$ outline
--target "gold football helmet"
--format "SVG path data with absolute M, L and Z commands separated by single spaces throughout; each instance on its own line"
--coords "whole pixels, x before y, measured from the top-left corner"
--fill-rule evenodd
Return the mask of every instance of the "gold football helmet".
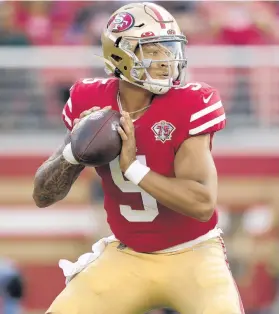
M 153 3 L 148 2 L 146 3 L 134 3 L 128 4 L 122 7 L 111 16 L 101 38 L 102 42 L 103 54 L 106 65 L 106 72 L 131 83 L 146 89 L 156 94 L 163 94 L 173 87 L 179 88 L 185 86 L 185 71 L 187 64 L 185 53 L 186 38 L 182 33 L 177 23 L 172 15 L 162 7 Z

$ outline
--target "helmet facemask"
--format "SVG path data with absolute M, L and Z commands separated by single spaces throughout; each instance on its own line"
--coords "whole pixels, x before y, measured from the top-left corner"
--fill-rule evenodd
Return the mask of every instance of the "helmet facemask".
M 125 55 L 117 65 L 114 59 L 110 63 L 114 64 L 117 69 L 122 64 L 121 68 L 126 69 L 129 73 L 122 71 L 121 78 L 133 84 L 146 89 L 155 94 L 163 94 L 173 87 L 178 88 L 185 86 L 186 82 L 186 77 L 185 72 L 187 65 L 187 60 L 185 54 L 185 46 L 187 42 L 185 36 L 181 35 L 172 35 L 168 36 L 156 36 L 141 38 L 130 37 L 128 36 L 123 37 L 119 40 L 117 49 L 121 50 L 121 56 Z M 159 59 L 155 59 L 157 55 Z
M 185 71 L 187 64 L 185 53 L 185 48 L 186 40 L 184 36 L 176 36 L 152 37 L 139 39 L 139 44 L 140 60 L 139 65 L 134 66 L 135 69 L 144 70 L 144 75 L 142 78 L 132 77 L 146 88 L 156 94 L 162 94 L 167 92 L 170 88 L 175 87 L 179 88 L 185 85 Z M 155 59 L 157 55 L 158 59 Z

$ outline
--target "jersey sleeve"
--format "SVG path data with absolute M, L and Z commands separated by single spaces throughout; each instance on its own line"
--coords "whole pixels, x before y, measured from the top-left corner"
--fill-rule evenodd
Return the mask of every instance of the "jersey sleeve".
M 62 119 L 65 125 L 68 130 L 72 131 L 74 118 L 73 117 L 73 109 L 71 97 L 70 97 L 67 102 L 64 106 L 62 113 Z
M 210 86 L 203 88 L 199 91 L 195 91 L 195 96 L 192 98 L 193 102 L 191 105 L 190 119 L 189 126 L 188 136 L 194 136 L 204 134 L 211 134 L 223 129 L 226 124 L 226 120 L 225 111 L 218 91 Z
M 70 88 L 70 96 L 63 109 L 62 114 L 62 119 L 65 125 L 68 130 L 72 131 L 74 124 L 74 120 L 79 117 L 80 113 L 83 111 L 84 103 L 84 95 L 87 91 L 87 86 L 83 84 L 82 85 L 82 80 L 75 82 L 75 84 Z
M 79 117 L 82 112 L 90 109 L 94 106 L 98 106 L 101 108 L 109 104 L 108 98 L 103 96 L 108 94 L 107 89 L 108 85 L 112 82 L 108 77 L 107 79 L 101 78 L 86 78 L 78 80 L 70 89 L 70 97 L 64 107 L 62 113 L 62 119 L 65 125 L 68 130 L 72 131 L 74 124 L 74 120 Z

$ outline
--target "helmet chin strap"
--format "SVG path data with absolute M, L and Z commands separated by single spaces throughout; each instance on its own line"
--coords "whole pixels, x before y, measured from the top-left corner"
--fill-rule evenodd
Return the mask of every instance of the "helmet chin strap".
M 143 84 L 143 87 L 147 89 L 153 93 L 158 94 L 164 94 L 169 91 L 170 87 L 170 79 L 153 79 L 149 73 L 145 70 L 145 74 L 147 78 Z
M 143 88 L 144 88 L 150 91 L 155 94 L 164 94 L 168 92 L 170 88 L 169 86 L 162 86 L 167 80 L 154 79 L 150 79 L 150 80 L 143 83 Z M 162 85 L 155 85 L 157 84 L 156 83 L 160 84 Z M 151 84 L 154 83 L 155 83 L 155 84 Z

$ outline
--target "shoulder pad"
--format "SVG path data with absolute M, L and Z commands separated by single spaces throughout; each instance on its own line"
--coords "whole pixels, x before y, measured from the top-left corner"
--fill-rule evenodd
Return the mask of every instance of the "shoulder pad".
M 205 83 L 201 82 L 196 82 L 194 83 L 188 83 L 184 88 L 180 89 L 182 95 L 180 95 L 183 105 L 187 106 L 188 111 L 189 127 L 189 136 L 217 132 L 225 127 L 226 119 L 224 108 L 221 100 L 220 95 L 217 89 Z

